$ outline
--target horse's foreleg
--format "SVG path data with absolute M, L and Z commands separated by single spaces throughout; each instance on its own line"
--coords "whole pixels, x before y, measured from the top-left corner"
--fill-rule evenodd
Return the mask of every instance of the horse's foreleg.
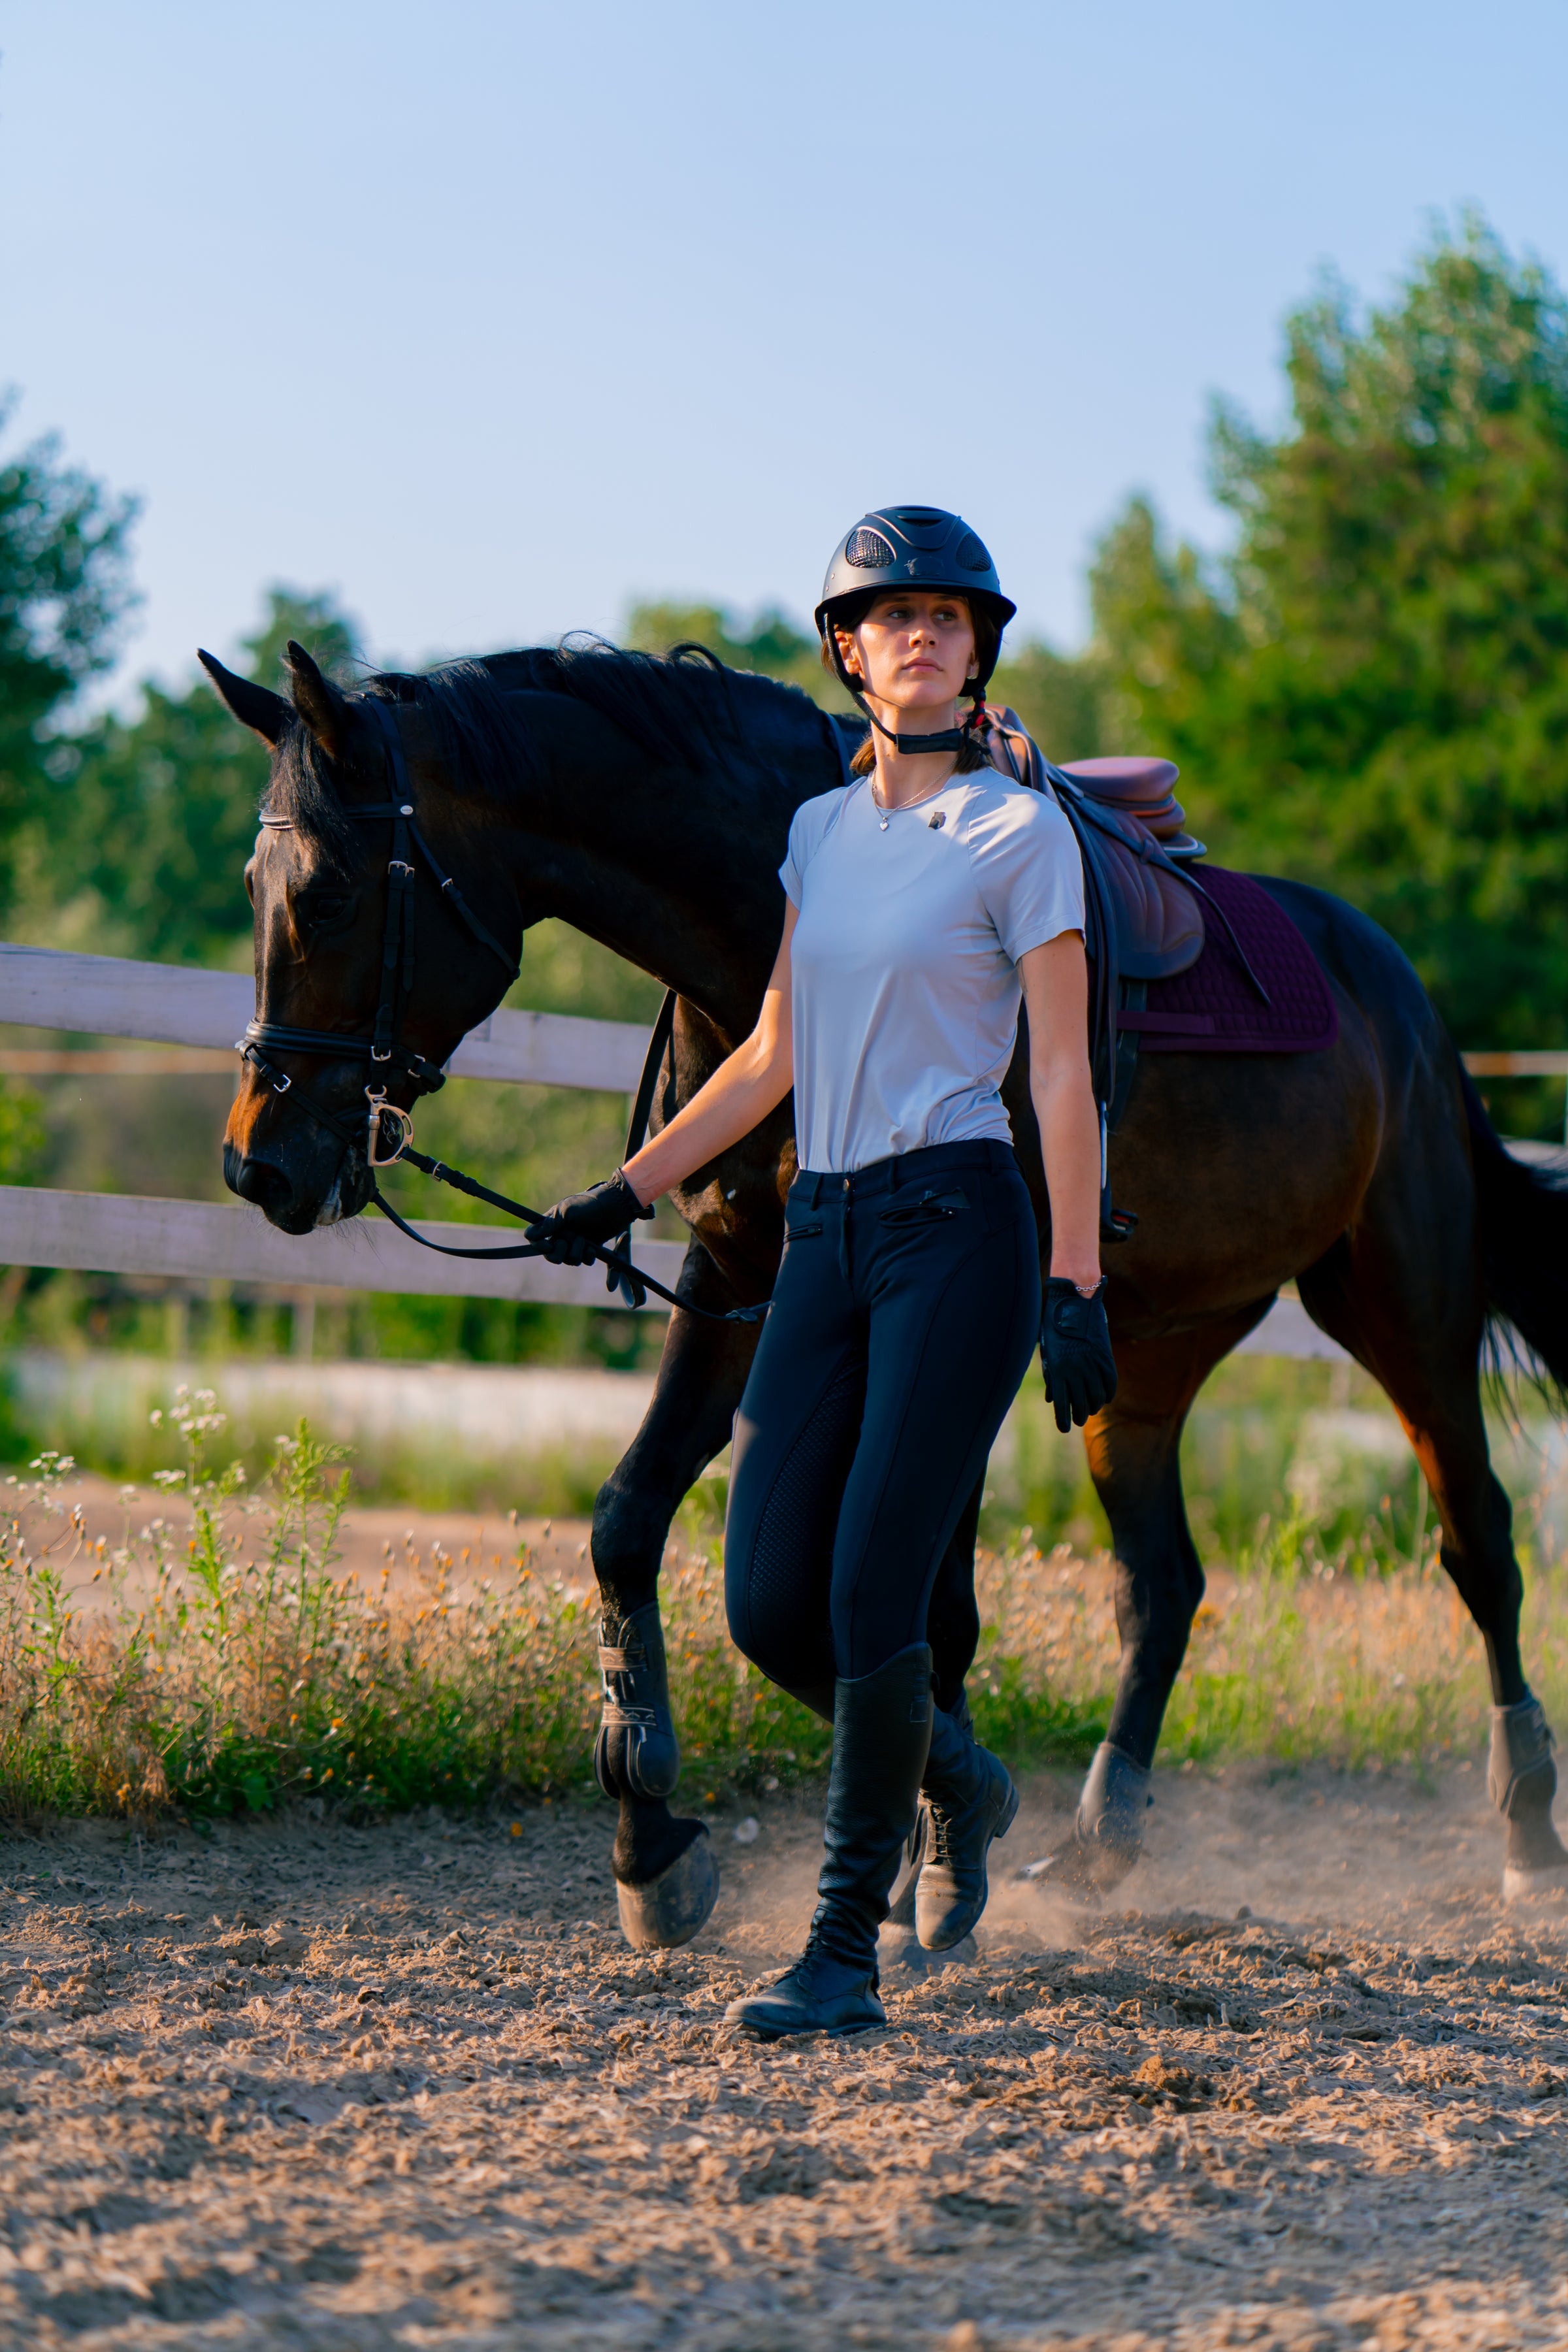
M 1107 1736 L 1090 1763 L 1069 1844 L 1032 1873 L 1036 1879 L 1086 1896 L 1112 1887 L 1131 1869 L 1141 1851 L 1153 1759 L 1164 1715 L 1205 1588 L 1202 1567 L 1185 1517 L 1179 1465 L 1180 1437 L 1191 1403 L 1214 1366 L 1268 1311 L 1266 1299 L 1226 1320 L 1167 1339 L 1117 1344 L 1118 1393 L 1085 1432 L 1091 1475 L 1110 1523 L 1115 1561 L 1115 1606 L 1121 1649 L 1120 1675 Z
M 701 1822 L 671 1814 L 668 1802 L 679 1775 L 679 1751 L 671 1713 L 658 1595 L 658 1578 L 673 1512 L 696 1478 L 727 1443 L 756 1339 L 754 1328 L 703 1322 L 677 1309 L 671 1315 L 654 1397 L 635 1441 L 596 1497 L 591 1551 L 601 1596 L 600 1658 L 605 1707 L 594 1758 L 600 1785 L 620 1806 L 613 1864 L 623 1929 L 634 1945 L 677 1946 L 700 1932 L 717 1898 L 718 1873 Z M 696 1304 L 721 1304 L 710 1260 L 694 1244 L 679 1286 Z

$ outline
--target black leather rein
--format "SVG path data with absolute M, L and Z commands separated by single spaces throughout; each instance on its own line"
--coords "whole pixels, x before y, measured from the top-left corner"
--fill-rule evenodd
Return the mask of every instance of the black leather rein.
M 414 978 L 415 855 L 420 857 L 469 934 L 506 967 L 508 986 L 519 976 L 520 965 L 470 908 L 454 878 L 442 870 L 417 825 L 401 736 L 392 714 L 376 697 L 351 697 L 370 712 L 382 731 L 394 793 L 387 802 L 344 808 L 354 821 L 391 822 L 392 835 L 378 1002 L 371 1034 L 318 1031 L 253 1019 L 237 1045 L 244 1058 L 282 1095 L 293 1093 L 307 1114 L 351 1146 L 363 1146 L 370 1173 L 369 1200 L 399 1231 L 425 1249 L 460 1259 L 520 1260 L 544 1255 L 535 1244 L 471 1249 L 437 1244 L 417 1230 L 386 1201 L 376 1181 L 376 1170 L 400 1161 L 521 1222 L 540 1223 L 543 1213 L 500 1194 L 414 1148 L 412 1114 L 386 1099 L 386 1085 L 366 1084 L 367 1115 L 363 1121 L 350 1121 L 319 1103 L 268 1059 L 268 1052 L 365 1063 L 392 1077 L 407 1078 L 420 1094 L 437 1092 L 445 1083 L 446 1070 L 402 1043 L 402 1016 Z M 700 1319 L 752 1324 L 766 1314 L 768 1302 L 720 1314 L 682 1299 L 618 1251 L 591 1244 L 590 1256 L 608 1268 L 612 1285 L 637 1307 L 648 1291 Z M 384 1150 L 384 1120 L 395 1122 L 394 1149 Z M 290 830 L 291 821 L 261 816 L 267 829 Z

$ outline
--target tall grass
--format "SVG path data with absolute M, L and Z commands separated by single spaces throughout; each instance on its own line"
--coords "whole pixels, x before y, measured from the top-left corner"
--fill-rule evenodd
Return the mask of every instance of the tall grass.
M 191 1505 L 190 1527 L 154 1514 L 116 1545 L 88 1545 L 66 1489 L 72 1463 L 49 1453 L 0 1489 L 11 1504 L 0 1531 L 0 1809 L 14 1818 L 58 1812 L 265 1811 L 285 1801 L 374 1813 L 430 1801 L 466 1805 L 587 1786 L 597 1703 L 595 1613 L 586 1597 L 540 1573 L 525 1544 L 496 1574 L 466 1583 L 444 1553 L 414 1588 L 339 1573 L 337 1539 L 349 1486 L 342 1450 L 318 1442 L 305 1423 L 275 1441 L 265 1477 L 254 1490 L 240 1463 L 213 1466 L 226 1423 L 210 1391 L 179 1391 L 167 1419 L 184 1455 L 157 1484 Z M 1437 1565 L 1432 1536 L 1386 1505 L 1349 1532 L 1298 1505 L 1262 1521 L 1202 1608 L 1165 1726 L 1166 1758 L 1426 1761 L 1484 1738 L 1488 1701 L 1479 1642 Z M 1103 1734 L 1118 1664 L 1110 1560 L 1060 1545 L 1043 1554 L 1026 1526 L 977 1563 L 984 1633 L 969 1686 L 980 1736 L 1016 1763 L 1082 1759 Z M 682 1797 L 699 1805 L 824 1767 L 828 1728 L 766 1683 L 727 1642 L 718 1556 L 722 1481 L 709 1481 L 688 1501 L 661 1585 L 672 1689 L 688 1767 Z M 1568 1581 L 1558 1560 L 1527 1556 L 1527 1654 L 1548 1706 L 1568 1706 Z

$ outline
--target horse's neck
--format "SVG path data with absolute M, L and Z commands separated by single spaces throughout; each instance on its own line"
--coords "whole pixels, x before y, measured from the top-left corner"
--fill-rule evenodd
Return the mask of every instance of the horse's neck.
M 753 1022 L 778 947 L 783 903 L 777 876 L 795 808 L 840 780 L 831 745 L 805 732 L 763 767 L 723 767 L 716 760 L 679 772 L 658 764 L 596 714 L 552 696 L 528 695 L 525 719 L 536 758 L 523 793 L 523 828 L 515 837 L 515 876 L 526 922 L 558 917 L 692 1001 L 737 1040 Z

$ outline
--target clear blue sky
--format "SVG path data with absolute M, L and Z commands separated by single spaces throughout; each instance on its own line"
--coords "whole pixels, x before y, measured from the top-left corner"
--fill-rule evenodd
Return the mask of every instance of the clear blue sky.
M 527 0 L 5 0 L 0 8 L 0 373 L 24 394 L 12 436 L 58 427 L 70 457 L 146 500 L 136 563 L 146 600 L 123 674 L 182 675 L 197 641 L 231 650 L 273 579 L 339 592 L 384 659 L 542 640 L 575 625 L 612 628 L 637 595 L 699 596 L 809 612 L 832 541 L 868 504 L 915 498 L 959 507 L 988 539 L 1026 625 L 1068 643 L 1082 632 L 1082 567 L 1093 538 L 1131 488 L 1148 488 L 1176 526 L 1212 541 L 1222 527 L 1203 489 L 1203 421 L 1214 389 L 1277 415 L 1281 317 L 1331 262 L 1364 295 L 1384 296 L 1438 210 L 1476 202 L 1512 247 L 1568 268 L 1563 102 L 1568 37 L 1563 0 L 1321 0 L 1310 9 L 1231 0 L 740 5 L 700 0 L 539 6 Z

